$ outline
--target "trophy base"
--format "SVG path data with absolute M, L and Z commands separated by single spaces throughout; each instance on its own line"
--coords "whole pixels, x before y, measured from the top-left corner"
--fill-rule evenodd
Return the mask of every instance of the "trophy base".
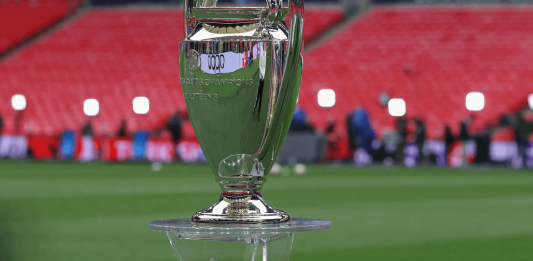
M 191 219 L 192 222 L 200 223 L 227 224 L 277 224 L 291 222 L 291 217 L 284 211 L 275 208 L 266 203 L 260 192 L 222 192 L 218 202 L 212 206 L 206 209 L 197 212 Z
M 294 237 L 296 233 L 319 231 L 331 228 L 331 221 L 308 219 L 294 218 L 291 223 L 261 225 L 257 224 L 203 224 L 191 222 L 187 219 L 175 219 L 150 222 L 150 229 L 157 231 L 165 232 L 174 251 L 177 261 L 215 260 L 224 261 L 251 261 L 268 260 L 289 261 Z

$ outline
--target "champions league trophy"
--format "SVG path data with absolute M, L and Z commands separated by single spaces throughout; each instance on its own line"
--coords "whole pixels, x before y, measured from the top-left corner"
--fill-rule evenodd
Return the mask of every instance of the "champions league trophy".
M 150 229 L 166 232 L 177 257 L 178 261 L 197 260 L 215 261 L 230 260 L 289 260 L 294 233 L 328 229 L 332 225 L 330 221 L 291 218 L 286 212 L 270 206 L 264 199 L 260 191 L 280 151 L 288 131 L 295 108 L 301 82 L 303 62 L 302 54 L 303 48 L 304 6 L 303 0 L 288 0 L 288 7 L 283 6 L 282 0 L 267 0 L 268 7 L 226 8 L 216 7 L 216 0 L 185 0 L 185 39 L 180 42 L 180 76 L 188 112 L 196 134 L 207 160 L 222 190 L 219 200 L 213 206 L 197 212 L 192 218 L 150 222 Z

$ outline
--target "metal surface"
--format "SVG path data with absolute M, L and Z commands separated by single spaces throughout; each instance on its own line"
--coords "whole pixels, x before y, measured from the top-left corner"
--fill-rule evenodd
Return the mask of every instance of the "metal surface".
M 216 0 L 185 0 L 185 15 L 186 37 L 180 43 L 180 75 L 185 99 L 191 121 L 203 151 L 224 193 L 217 204 L 196 214 L 192 219 L 197 222 L 260 223 L 272 223 L 289 222 L 290 218 L 286 213 L 269 206 L 258 192 L 262 187 L 287 135 L 299 92 L 303 63 L 302 59 L 304 10 L 303 0 L 289 0 L 289 7 L 284 7 L 281 0 L 267 0 L 268 7 L 248 8 L 216 8 Z M 240 200 L 243 192 L 255 199 L 256 204 L 250 204 L 243 206 L 220 207 L 224 198 L 231 200 Z

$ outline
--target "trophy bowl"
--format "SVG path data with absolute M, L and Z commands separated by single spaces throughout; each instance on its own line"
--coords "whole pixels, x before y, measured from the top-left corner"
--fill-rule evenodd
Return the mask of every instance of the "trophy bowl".
M 272 224 L 291 222 L 291 217 L 285 212 L 271 206 L 264 200 L 260 191 L 267 179 L 268 174 L 280 151 L 288 131 L 296 105 L 301 81 L 303 64 L 303 0 L 289 0 L 287 8 L 283 6 L 282 0 L 267 0 L 267 7 L 227 8 L 216 7 L 216 0 L 185 0 L 185 17 L 186 37 L 180 43 L 180 78 L 188 113 L 200 145 L 222 191 L 220 198 L 213 206 L 197 212 L 190 221 L 199 223 Z

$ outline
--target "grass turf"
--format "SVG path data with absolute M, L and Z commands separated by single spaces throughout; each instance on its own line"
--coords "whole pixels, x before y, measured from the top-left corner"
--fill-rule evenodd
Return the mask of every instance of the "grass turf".
M 332 230 L 296 235 L 291 260 L 407 260 L 411 261 L 424 260 L 533 260 L 533 173 L 529 171 L 514 171 L 502 169 L 443 169 L 365 168 L 322 166 L 312 166 L 306 176 L 271 176 L 263 191 L 268 202 L 288 212 L 294 217 L 327 219 L 333 221 Z M 126 163 L 122 164 L 41 162 L 0 162 L 0 260 L 87 260 L 170 261 L 175 259 L 165 234 L 148 230 L 148 222 L 163 219 L 190 217 L 195 211 L 209 206 L 218 198 L 219 190 L 209 167 L 173 164 L 164 166 L 161 172 L 153 172 L 148 163 Z

